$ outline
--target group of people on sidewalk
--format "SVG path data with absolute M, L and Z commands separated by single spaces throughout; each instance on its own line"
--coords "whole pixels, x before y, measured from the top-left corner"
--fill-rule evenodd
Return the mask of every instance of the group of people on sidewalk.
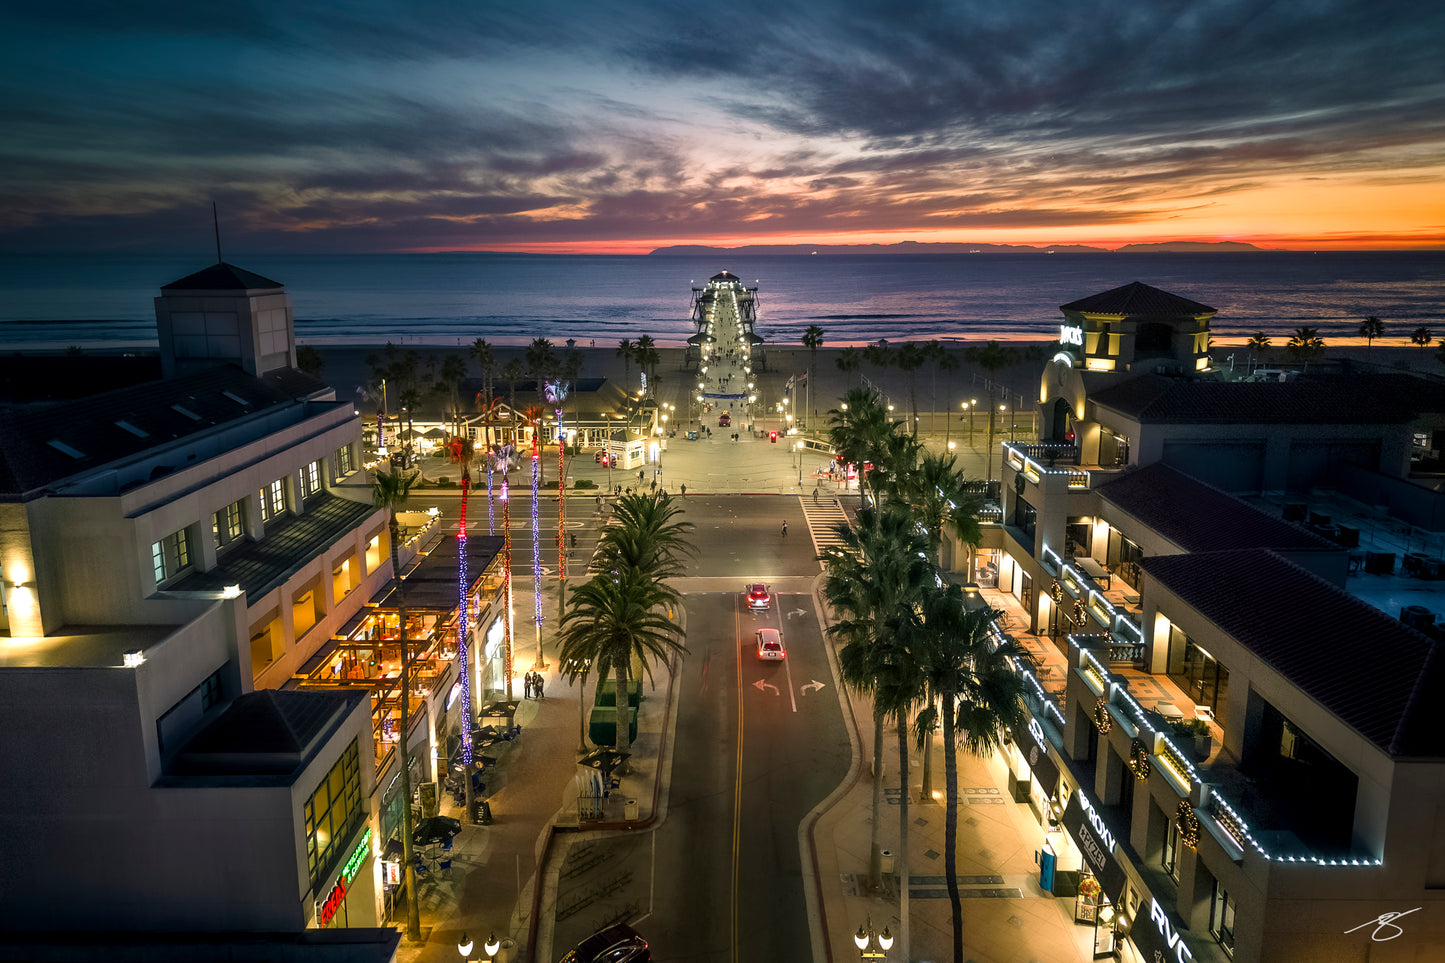
M 534 698 L 539 699 L 543 698 L 544 684 L 544 678 L 540 673 L 529 670 L 524 677 L 524 697 L 528 699 Z

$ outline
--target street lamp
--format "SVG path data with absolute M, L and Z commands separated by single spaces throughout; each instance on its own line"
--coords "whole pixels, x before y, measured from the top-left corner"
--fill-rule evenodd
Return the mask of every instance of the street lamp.
M 462 957 L 464 961 L 469 961 L 471 953 L 474 947 L 474 941 L 464 932 L 457 945 L 458 952 Z
M 894 939 L 886 925 L 880 933 L 875 933 L 871 927 L 871 915 L 865 924 L 861 925 L 853 939 L 860 952 L 860 960 L 886 960 L 886 952 L 893 945 Z
M 488 941 L 484 944 L 483 948 L 486 953 L 489 960 L 494 959 L 501 948 L 501 943 L 494 934 L 489 936 Z

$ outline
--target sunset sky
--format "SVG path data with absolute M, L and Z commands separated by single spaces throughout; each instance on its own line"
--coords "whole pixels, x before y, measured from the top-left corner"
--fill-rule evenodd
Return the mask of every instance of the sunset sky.
M 325 4 L 296 0 L 21 1 L 0 12 L 0 251 L 174 251 L 210 241 L 213 199 L 230 249 L 254 252 L 481 250 L 636 253 L 671 244 L 964 242 L 1103 245 L 1168 239 L 1235 240 L 1296 249 L 1445 248 L 1445 3 L 1416 0 L 1143 0 L 736 3 L 378 0 Z

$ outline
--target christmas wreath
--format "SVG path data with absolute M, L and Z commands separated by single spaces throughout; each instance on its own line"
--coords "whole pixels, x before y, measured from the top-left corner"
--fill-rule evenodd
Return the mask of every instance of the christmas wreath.
M 1082 625 L 1086 619 L 1087 612 L 1085 604 L 1082 598 L 1075 600 L 1073 608 L 1074 618 L 1075 623 Z
M 1199 841 L 1200 833 L 1200 824 L 1188 800 L 1181 800 L 1176 813 L 1176 826 L 1179 837 L 1188 847 L 1195 850 Z
M 1064 596 L 1064 589 L 1062 585 L 1059 581 L 1055 580 L 1050 590 L 1050 598 L 1057 604 L 1062 603 Z
M 1147 780 L 1152 769 L 1148 750 L 1142 741 L 1136 738 L 1131 742 L 1129 768 L 1139 780 Z
M 1110 730 L 1112 726 L 1112 720 L 1108 710 L 1109 701 L 1104 698 L 1100 698 L 1096 704 L 1094 712 L 1094 722 L 1096 727 L 1100 734 L 1107 734 Z
M 1081 879 L 1078 891 L 1080 895 L 1088 899 L 1093 900 L 1097 899 L 1103 890 L 1099 882 L 1093 875 L 1086 875 Z

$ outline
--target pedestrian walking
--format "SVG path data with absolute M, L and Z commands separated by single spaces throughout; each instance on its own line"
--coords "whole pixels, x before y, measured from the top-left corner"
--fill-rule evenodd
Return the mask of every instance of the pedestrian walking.
M 544 678 L 539 672 L 534 675 L 534 684 L 535 698 L 539 700 L 543 698 L 544 682 Z
M 528 671 L 524 676 L 524 699 L 531 699 L 532 697 L 533 676 L 531 671 Z
M 641 483 L 644 479 L 645 474 L 643 470 L 639 470 L 638 475 L 639 483 Z
M 815 486 L 813 493 L 813 498 L 816 506 L 819 502 L 819 489 Z
M 651 483 L 651 490 L 655 495 L 657 488 L 657 480 L 654 478 Z
M 788 528 L 787 521 L 783 520 L 781 528 L 781 535 L 786 538 Z
M 684 498 L 686 497 L 686 492 L 687 490 L 685 484 L 681 484 L 680 487 L 681 496 Z

